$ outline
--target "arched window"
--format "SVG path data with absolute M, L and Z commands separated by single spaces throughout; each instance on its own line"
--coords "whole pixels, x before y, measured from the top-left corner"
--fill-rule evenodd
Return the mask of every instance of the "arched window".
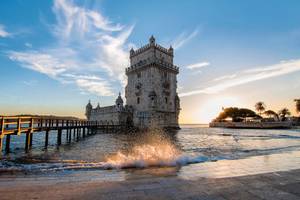
M 138 96 L 137 98 L 137 104 L 141 103 L 140 102 L 140 98 Z

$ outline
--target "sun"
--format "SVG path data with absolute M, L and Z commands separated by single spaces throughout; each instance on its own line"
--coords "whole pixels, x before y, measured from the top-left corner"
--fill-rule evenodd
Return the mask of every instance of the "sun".
M 199 118 L 198 120 L 202 123 L 208 123 L 213 119 L 221 112 L 223 107 L 228 107 L 232 106 L 236 107 L 240 106 L 240 104 L 239 100 L 235 97 L 229 96 L 231 97 L 225 96 L 217 96 L 219 97 L 215 97 L 208 100 L 202 104 L 198 111 L 197 117 Z

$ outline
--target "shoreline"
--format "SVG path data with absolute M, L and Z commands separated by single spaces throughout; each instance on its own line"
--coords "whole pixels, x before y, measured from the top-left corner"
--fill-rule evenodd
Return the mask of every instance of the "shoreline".
M 255 156 L 248 158 L 236 160 L 222 160 L 214 162 L 201 163 L 178 167 L 151 168 L 139 169 L 105 170 L 70 171 L 65 173 L 63 176 L 58 172 L 34 175 L 4 175 L 0 176 L 0 188 L 1 200 L 16 199 L 115 199 L 204 199 L 219 199 L 223 200 L 240 199 L 300 199 L 300 151 L 294 151 L 292 152 L 267 155 Z
M 296 125 L 295 125 L 291 122 L 212 122 L 208 124 L 210 128 L 227 128 L 246 129 L 293 129 L 297 127 Z

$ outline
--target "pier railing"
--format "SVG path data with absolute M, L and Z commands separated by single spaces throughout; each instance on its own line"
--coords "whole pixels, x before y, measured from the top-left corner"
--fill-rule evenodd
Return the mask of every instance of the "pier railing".
M 116 125 L 102 124 L 97 121 L 90 121 L 79 119 L 70 118 L 50 117 L 43 117 L 21 116 L 0 116 L 0 152 L 2 151 L 2 147 L 4 136 L 6 139 L 5 146 L 5 150 L 9 153 L 10 145 L 11 135 L 17 135 L 26 134 L 25 147 L 25 151 L 32 147 L 32 138 L 34 132 L 40 132 L 45 131 L 45 147 L 47 147 L 49 139 L 48 139 L 50 131 L 56 131 L 57 135 L 57 144 L 61 145 L 62 131 L 66 129 L 66 140 L 71 141 L 73 131 L 73 136 L 79 138 L 80 136 L 84 137 L 88 134 L 94 133 L 96 129 L 110 130 L 114 130 L 122 128 L 120 125 Z

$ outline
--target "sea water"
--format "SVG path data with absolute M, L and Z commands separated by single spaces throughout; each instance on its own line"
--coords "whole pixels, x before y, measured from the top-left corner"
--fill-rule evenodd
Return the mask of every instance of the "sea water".
M 49 145 L 47 149 L 44 148 L 44 141 L 45 133 L 34 133 L 32 149 L 27 152 L 24 151 L 25 136 L 11 136 L 11 153 L 7 154 L 2 151 L 0 163 L 0 175 L 16 173 L 43 174 L 60 173 L 62 176 L 71 172 L 91 172 L 104 173 L 108 170 L 117 170 L 121 171 L 127 169 L 141 170 L 155 168 L 167 168 L 176 169 L 182 166 L 193 166 L 194 164 L 214 162 L 229 160 L 238 160 L 258 156 L 280 154 L 285 155 L 292 152 L 300 152 L 300 129 L 278 130 L 233 129 L 214 128 L 210 128 L 205 125 L 181 125 L 181 130 L 167 133 L 156 129 L 145 132 L 129 133 L 106 133 L 99 131 L 95 134 L 82 138 L 77 142 L 75 137 L 70 143 L 67 142 L 65 132 L 63 132 L 62 141 L 62 145 L 56 146 L 56 131 L 50 132 Z

